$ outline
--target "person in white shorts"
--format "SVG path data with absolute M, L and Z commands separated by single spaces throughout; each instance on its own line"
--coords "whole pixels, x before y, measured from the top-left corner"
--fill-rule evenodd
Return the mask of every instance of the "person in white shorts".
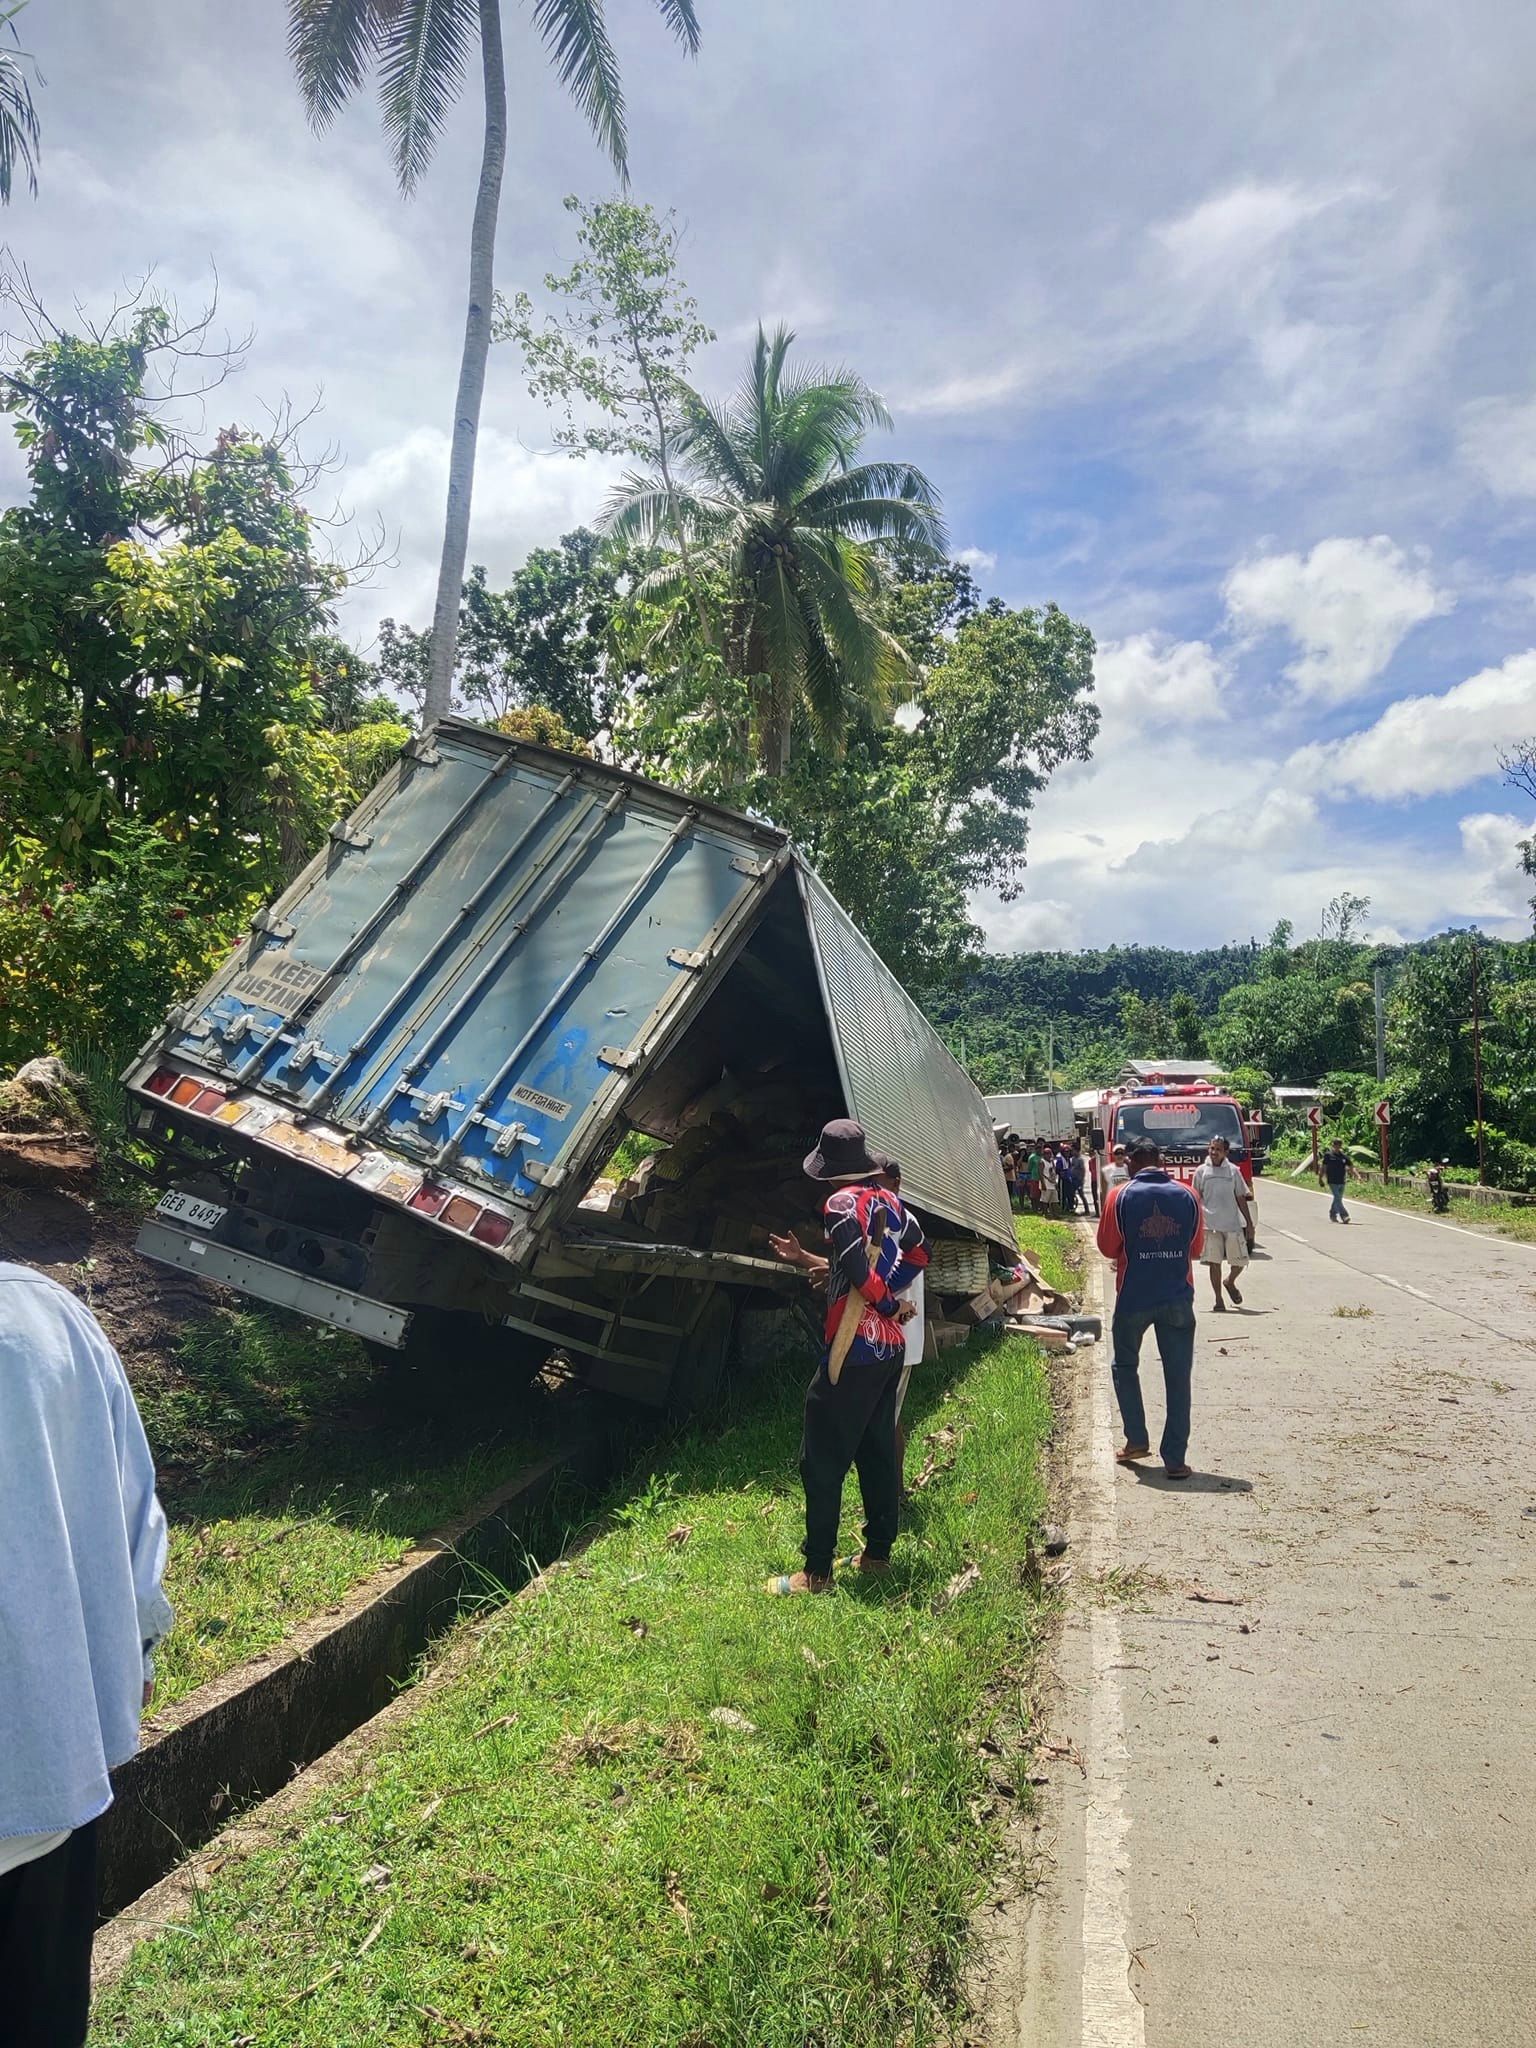
M 1205 1233 L 1202 1257 L 1212 1281 L 1214 1309 L 1224 1312 L 1222 1264 L 1228 1265 L 1225 1289 L 1234 1305 L 1241 1305 L 1242 1299 L 1236 1276 L 1248 1262 L 1255 1234 L 1251 1195 L 1242 1171 L 1229 1159 L 1226 1139 L 1216 1136 L 1210 1141 L 1207 1161 L 1195 1170 L 1192 1183 L 1204 1215 Z

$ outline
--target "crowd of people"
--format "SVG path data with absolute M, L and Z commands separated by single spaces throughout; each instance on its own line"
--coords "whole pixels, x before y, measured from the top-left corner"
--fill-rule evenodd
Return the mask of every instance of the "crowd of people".
M 1005 1180 L 1012 1198 L 1035 1214 L 1051 1209 L 1064 1215 L 1099 1213 L 1102 1175 L 1099 1153 L 1090 1146 L 1086 1150 L 1079 1136 L 1053 1140 L 1025 1139 L 1003 1125 L 993 1127 Z

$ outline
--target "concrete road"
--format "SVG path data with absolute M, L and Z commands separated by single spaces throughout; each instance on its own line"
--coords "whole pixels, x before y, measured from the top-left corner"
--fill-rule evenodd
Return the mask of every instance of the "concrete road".
M 1118 1436 L 1103 1348 L 1081 1355 L 1070 1510 L 1074 1569 L 1048 1748 L 1049 1807 L 1037 1844 L 1046 1883 L 1018 1964 L 1012 2016 L 990 2038 L 1046 2048 L 1531 2048 L 1536 2030 L 1536 1250 L 1358 1203 L 1349 1228 L 1328 1223 L 1326 1200 L 1308 1189 L 1264 1183 L 1260 1259 L 1248 1270 L 1243 1311 L 1211 1315 L 1201 1272 L 1191 1484 L 1168 1485 L 1155 1461 L 1136 1477 L 1109 1462 Z M 1154 1445 L 1161 1422 L 1160 1374 L 1150 1342 L 1143 1368 Z

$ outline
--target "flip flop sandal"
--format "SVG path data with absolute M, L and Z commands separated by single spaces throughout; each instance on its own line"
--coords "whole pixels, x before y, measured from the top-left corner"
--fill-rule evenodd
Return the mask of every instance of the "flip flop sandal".
M 1193 1468 L 1187 1465 L 1164 1468 L 1165 1477 L 1171 1481 L 1181 1481 L 1186 1480 L 1193 1476 Z
M 1212 1312 L 1222 1313 L 1226 1311 L 1226 1303 L 1222 1298 L 1218 1297 L 1213 1300 L 1212 1307 Z
M 768 1579 L 764 1591 L 771 1596 L 783 1597 L 801 1595 L 816 1595 L 832 1591 L 833 1581 L 829 1578 L 824 1584 L 814 1585 L 808 1582 L 807 1575 L 803 1573 L 781 1575 Z M 802 1583 L 796 1584 L 797 1578 Z
M 853 1554 L 844 1561 L 846 1568 L 865 1575 L 875 1577 L 885 1577 L 891 1573 L 891 1560 L 867 1559 L 862 1551 Z
M 1130 1464 L 1139 1459 L 1150 1455 L 1150 1444 L 1140 1446 L 1127 1446 L 1115 1453 L 1115 1462 L 1122 1464 Z
M 1242 1306 L 1243 1296 L 1236 1286 L 1229 1283 L 1227 1287 L 1227 1292 L 1233 1304 L 1237 1306 Z

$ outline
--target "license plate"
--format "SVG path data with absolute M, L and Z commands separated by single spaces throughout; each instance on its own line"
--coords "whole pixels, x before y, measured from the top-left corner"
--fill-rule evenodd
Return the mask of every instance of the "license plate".
M 165 1194 L 157 1204 L 156 1214 L 173 1219 L 199 1231 L 210 1231 L 221 1221 L 227 1212 L 225 1206 L 178 1191 L 172 1191 Z

